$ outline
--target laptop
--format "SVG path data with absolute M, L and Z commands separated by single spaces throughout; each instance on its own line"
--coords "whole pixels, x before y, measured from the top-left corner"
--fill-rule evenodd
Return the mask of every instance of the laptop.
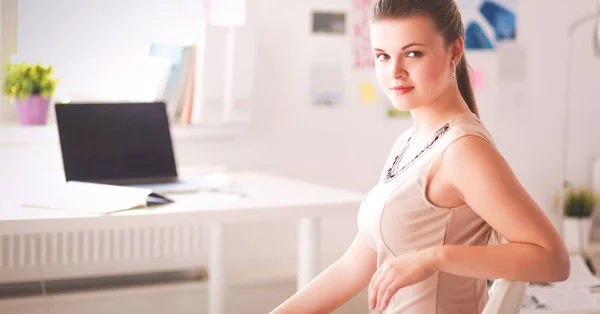
M 154 192 L 160 193 L 197 191 L 203 189 L 212 189 L 217 188 L 200 178 L 192 180 L 180 180 L 177 170 L 165 102 L 124 102 L 106 103 L 78 103 L 56 104 L 55 112 L 66 181 L 79 181 L 149 188 Z

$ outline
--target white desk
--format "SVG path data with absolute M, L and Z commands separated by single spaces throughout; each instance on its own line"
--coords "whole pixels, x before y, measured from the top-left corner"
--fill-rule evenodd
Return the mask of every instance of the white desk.
M 600 293 L 595 292 L 597 289 L 589 289 L 600 284 L 600 279 L 589 271 L 583 258 L 578 255 L 570 255 L 570 262 L 571 269 L 569 278 L 567 280 L 549 285 L 542 286 L 534 284 L 529 284 L 523 303 L 524 308 L 519 314 L 583 314 L 600 313 Z M 545 308 L 537 308 L 535 307 L 543 304 Z M 532 296 L 536 296 L 537 300 L 533 300 Z
M 104 226 L 112 228 L 131 225 L 155 225 L 165 221 L 174 222 L 199 221 L 208 228 L 209 314 L 222 314 L 227 300 L 225 271 L 223 265 L 223 249 L 226 244 L 223 240 L 223 224 L 256 221 L 294 219 L 299 221 L 298 265 L 297 284 L 298 289 L 302 287 L 318 274 L 320 253 L 320 218 L 332 215 L 356 215 L 364 194 L 307 183 L 292 179 L 250 172 L 233 173 L 233 184 L 231 188 L 247 193 L 247 197 L 217 194 L 188 194 L 172 195 L 176 202 L 168 205 L 152 209 L 134 210 L 106 216 L 84 213 L 28 208 L 21 207 L 22 200 L 27 194 L 46 189 L 54 182 L 59 182 L 63 178 L 51 177 L 25 177 L 1 178 L 0 189 L 8 198 L 4 196 L 0 204 L 0 234 L 20 234 L 80 230 L 82 225 Z M 3 267 L 0 267 L 1 280 Z

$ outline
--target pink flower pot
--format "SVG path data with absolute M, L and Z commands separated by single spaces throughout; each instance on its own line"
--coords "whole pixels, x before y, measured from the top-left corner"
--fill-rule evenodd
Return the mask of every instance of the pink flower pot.
M 23 99 L 17 99 L 16 103 L 18 111 L 20 123 L 23 125 L 42 125 L 46 123 L 47 119 L 48 112 L 49 98 L 46 98 L 39 95 L 32 95 L 27 98 Z

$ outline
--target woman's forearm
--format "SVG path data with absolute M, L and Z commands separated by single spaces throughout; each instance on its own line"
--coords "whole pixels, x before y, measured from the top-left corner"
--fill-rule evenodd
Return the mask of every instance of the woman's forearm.
M 331 265 L 320 274 L 306 286 L 291 297 L 269 314 L 294 314 L 298 313 L 307 314 L 318 314 L 331 312 L 352 298 L 366 287 L 375 269 L 362 269 L 354 264 L 342 260 L 338 260 Z
M 557 250 L 551 250 L 536 245 L 524 243 L 509 243 L 500 245 L 484 246 L 444 245 L 433 248 L 436 267 L 439 271 L 467 277 L 490 279 L 504 278 L 511 280 L 527 282 L 553 282 L 566 280 L 570 272 L 570 260 Z

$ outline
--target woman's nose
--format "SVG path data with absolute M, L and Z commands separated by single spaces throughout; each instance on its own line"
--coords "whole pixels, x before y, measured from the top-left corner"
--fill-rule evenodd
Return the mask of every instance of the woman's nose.
M 397 61 L 393 64 L 393 65 L 391 69 L 391 75 L 395 78 L 403 78 L 407 76 L 408 74 L 404 66 L 401 62 Z

